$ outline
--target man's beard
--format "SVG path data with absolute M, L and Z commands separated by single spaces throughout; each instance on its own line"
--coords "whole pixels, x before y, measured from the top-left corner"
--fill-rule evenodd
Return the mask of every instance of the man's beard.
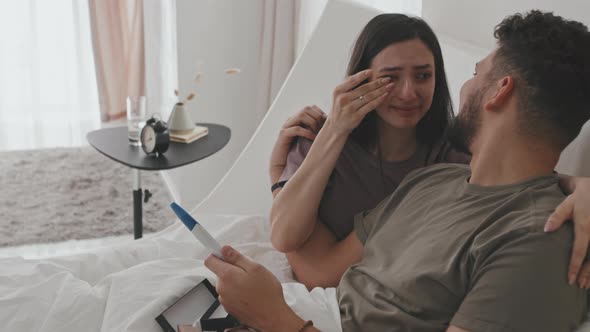
M 467 98 L 468 99 L 459 113 L 452 123 L 449 129 L 448 139 L 452 146 L 459 151 L 464 153 L 471 154 L 472 152 L 470 148 L 477 133 L 478 133 L 481 123 L 481 119 L 480 115 L 483 97 L 483 90 L 479 90 Z

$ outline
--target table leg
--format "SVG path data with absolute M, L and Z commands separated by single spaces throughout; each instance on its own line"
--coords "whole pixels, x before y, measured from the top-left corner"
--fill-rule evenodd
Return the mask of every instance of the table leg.
M 142 237 L 143 226 L 142 223 L 142 194 L 140 173 L 139 169 L 132 169 L 133 175 L 133 206 L 134 228 L 134 238 L 138 239 Z

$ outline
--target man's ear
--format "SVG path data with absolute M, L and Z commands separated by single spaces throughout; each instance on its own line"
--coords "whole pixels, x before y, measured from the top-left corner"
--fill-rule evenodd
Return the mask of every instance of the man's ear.
M 508 101 L 512 95 L 514 91 L 514 80 L 512 76 L 505 76 L 496 82 L 495 85 L 496 91 L 494 95 L 487 99 L 484 104 L 484 108 L 488 110 L 493 110 L 498 109 L 505 105 Z

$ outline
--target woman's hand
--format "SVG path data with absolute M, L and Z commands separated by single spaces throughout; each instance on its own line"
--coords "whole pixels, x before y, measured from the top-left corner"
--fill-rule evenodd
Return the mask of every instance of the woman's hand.
M 573 220 L 574 226 L 574 243 L 568 273 L 568 281 L 572 286 L 577 278 L 579 287 L 589 289 L 590 287 L 590 262 L 586 261 L 590 240 L 590 178 L 580 178 L 576 177 L 571 179 L 573 192 L 558 206 L 548 220 L 545 226 L 545 231 L 550 232 L 556 230 L 568 220 Z
M 327 120 L 331 127 L 338 134 L 343 134 L 347 135 L 360 124 L 363 118 L 382 103 L 393 87 L 394 83 L 388 83 L 392 80 L 388 77 L 378 79 L 360 86 L 358 85 L 371 77 L 372 70 L 369 69 L 358 73 L 349 77 L 341 84 L 337 86 L 333 93 L 333 103 L 332 110 Z
M 303 110 L 299 111 L 296 115 L 288 119 L 283 126 L 271 154 L 269 171 L 272 185 L 277 182 L 282 174 L 287 162 L 287 157 L 292 143 L 295 137 L 304 137 L 310 140 L 314 140 L 317 134 L 322 127 L 326 119 L 326 114 L 318 107 L 314 105 L 312 106 L 306 106 Z

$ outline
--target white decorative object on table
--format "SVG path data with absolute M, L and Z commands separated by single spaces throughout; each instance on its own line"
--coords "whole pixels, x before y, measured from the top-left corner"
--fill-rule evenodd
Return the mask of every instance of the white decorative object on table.
M 187 109 L 184 107 L 187 102 L 193 99 L 196 95 L 193 91 L 183 100 L 175 104 L 168 120 L 168 126 L 170 134 L 170 140 L 175 142 L 184 143 L 190 143 L 198 139 L 208 135 L 208 128 L 203 126 L 197 126 L 191 117 Z M 241 70 L 238 68 L 230 68 L 223 70 L 226 74 L 231 75 L 238 74 Z M 199 83 L 202 75 L 198 71 L 194 79 L 196 83 Z M 175 89 L 174 93 L 178 98 L 180 95 L 179 91 Z
M 208 127 L 196 126 L 189 113 L 185 108 L 184 103 L 180 102 L 174 106 L 168 121 L 169 132 L 171 141 L 181 143 L 190 143 L 204 136 L 208 135 Z
M 171 134 L 179 134 L 192 131 L 196 126 L 189 113 L 185 108 L 184 103 L 180 102 L 176 103 L 172 111 L 168 120 L 168 127 Z

